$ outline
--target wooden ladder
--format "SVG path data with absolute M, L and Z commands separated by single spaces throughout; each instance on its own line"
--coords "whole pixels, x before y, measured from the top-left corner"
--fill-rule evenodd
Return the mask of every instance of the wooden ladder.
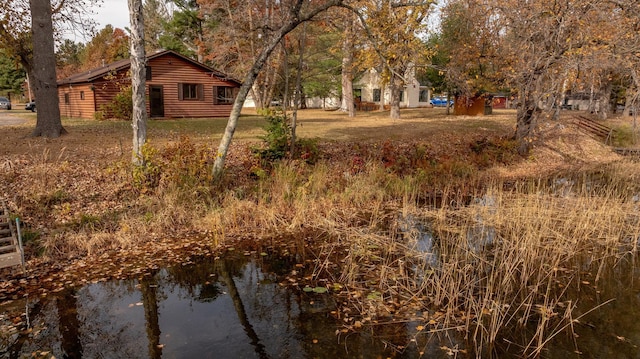
M 24 262 L 23 248 L 22 250 L 21 239 L 16 234 L 16 229 L 9 215 L 9 213 L 3 201 L 0 199 L 0 268 L 3 268 L 17 265 L 21 265 L 24 272 L 25 269 Z

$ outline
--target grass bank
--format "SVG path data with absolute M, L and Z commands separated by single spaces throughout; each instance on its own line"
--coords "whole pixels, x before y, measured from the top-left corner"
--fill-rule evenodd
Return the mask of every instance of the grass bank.
M 538 354 L 552 336 L 571 327 L 580 316 L 567 289 L 581 285 L 585 267 L 596 275 L 607 264 L 635 251 L 639 228 L 636 210 L 638 163 L 624 160 L 563 122 L 543 123 L 535 151 L 527 159 L 515 155 L 515 144 L 510 140 L 512 113 L 484 118 L 452 118 L 431 110 L 408 112 L 403 120 L 390 122 L 378 114 L 361 114 L 355 119 L 325 112 L 303 112 L 299 133 L 312 141 L 314 156 L 267 163 L 258 159 L 250 148 L 261 145 L 257 137 L 264 122 L 260 116 L 247 116 L 231 154 L 223 182 L 211 186 L 209 174 L 219 124 L 213 120 L 163 121 L 151 124 L 151 145 L 146 151 L 149 166 L 135 172 L 129 165 L 129 128 L 123 123 L 90 123 L 74 120 L 65 123 L 71 134 L 58 140 L 30 139 L 24 135 L 30 128 L 15 127 L 7 132 L 15 134 L 3 143 L 1 182 L 12 210 L 24 220 L 31 279 L 59 271 L 52 284 L 112 277 L 131 267 L 130 276 L 141 272 L 135 267 L 156 266 L 163 259 L 174 263 L 203 248 L 214 251 L 237 244 L 238 240 L 297 247 L 311 253 L 312 276 L 292 279 L 290 284 L 326 287 L 358 315 L 338 314 L 346 331 L 361 330 L 393 318 L 419 321 L 418 333 L 436 333 L 452 328 L 465 332 L 467 341 L 481 353 L 511 335 L 511 328 L 533 326 L 532 334 L 519 341 L 522 354 Z M 4 294 L 11 295 L 47 285 L 16 277 Z M 78 272 L 92 262 L 90 273 Z

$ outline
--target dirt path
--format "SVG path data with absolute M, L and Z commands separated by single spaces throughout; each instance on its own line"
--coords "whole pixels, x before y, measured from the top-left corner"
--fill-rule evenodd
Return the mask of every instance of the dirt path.
M 19 125 L 24 124 L 27 120 L 14 116 L 13 117 L 9 111 L 2 110 L 1 112 L 0 110 L 0 126 L 4 126 Z

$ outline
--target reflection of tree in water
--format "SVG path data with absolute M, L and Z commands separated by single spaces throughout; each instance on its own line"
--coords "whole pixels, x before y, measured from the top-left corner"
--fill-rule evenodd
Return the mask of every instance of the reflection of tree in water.
M 239 294 L 234 280 L 227 266 L 227 261 L 218 261 L 217 269 L 221 279 L 225 284 L 233 303 L 240 322 L 243 327 L 245 332 L 249 338 L 253 347 L 260 358 L 268 358 L 264 345 L 261 343 L 259 338 L 248 318 L 241 298 Z
M 61 336 L 61 346 L 64 357 L 71 359 L 82 358 L 83 349 L 82 348 L 80 328 L 80 322 L 78 317 L 77 290 L 70 288 L 66 288 L 55 297 L 58 315 L 59 328 Z
M 208 257 L 204 257 L 195 261 L 199 264 L 179 265 L 166 269 L 165 275 L 161 280 L 163 289 L 171 292 L 177 295 L 182 299 L 195 300 L 203 303 L 215 301 L 218 296 L 223 292 L 217 282 L 214 259 Z M 181 289 L 187 293 L 183 293 L 176 289 Z
M 279 285 L 292 270 L 298 271 L 300 276 L 309 275 L 303 272 L 312 268 L 295 267 L 298 261 L 294 254 L 281 257 L 272 255 L 251 259 L 239 254 L 227 259 L 214 260 L 207 257 L 197 264 L 182 265 L 149 273 L 139 280 L 119 281 L 90 285 L 79 290 L 61 293 L 60 302 L 51 301 L 38 317 L 39 322 L 49 322 L 49 328 L 36 338 L 30 338 L 18 352 L 28 353 L 37 348 L 51 348 L 55 357 L 62 357 L 61 352 L 81 354 L 85 357 L 142 357 L 158 358 L 187 350 L 195 355 L 220 348 L 226 350 L 226 354 L 254 352 L 258 358 L 277 357 L 282 358 L 346 356 L 344 341 L 338 342 L 334 332 L 340 323 L 327 313 L 335 307 L 331 294 L 306 293 Z M 349 353 L 358 353 L 361 357 L 384 352 L 381 342 L 371 336 L 353 336 L 349 337 Z M 185 327 L 191 323 L 174 321 L 188 311 L 193 318 L 198 318 L 203 328 L 223 328 L 224 332 L 203 332 Z M 189 335 L 186 346 L 175 340 L 178 335 Z M 207 326 L 206 321 L 223 320 L 215 325 Z M 161 321 L 163 314 L 172 321 L 165 324 Z M 236 336 L 225 339 L 225 333 Z M 280 275 L 267 271 L 276 269 Z M 315 338 L 320 344 L 313 344 Z M 221 316 L 222 311 L 229 314 Z
M 158 299 L 157 291 L 158 287 L 155 277 L 155 273 L 150 276 L 147 276 L 140 281 L 140 288 L 144 310 L 149 352 L 149 358 L 158 359 L 162 357 L 162 348 L 160 345 L 160 336 L 161 332 L 159 322 Z

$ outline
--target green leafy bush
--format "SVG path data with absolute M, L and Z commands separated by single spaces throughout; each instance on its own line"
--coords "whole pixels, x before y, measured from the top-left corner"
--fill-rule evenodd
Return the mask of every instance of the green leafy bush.
M 253 148 L 252 150 L 261 161 L 263 165 L 267 165 L 286 156 L 290 149 L 291 129 L 287 122 L 287 118 L 281 111 L 268 110 L 264 110 L 263 113 L 267 122 L 267 126 L 265 128 L 266 134 L 260 137 L 266 146 L 262 148 Z
M 123 120 L 132 120 L 133 116 L 133 109 L 132 90 L 131 86 L 122 87 L 120 92 L 114 96 L 113 100 L 109 103 L 101 108 L 101 112 L 103 112 L 103 117 L 106 113 L 111 117 Z
M 132 174 L 132 178 L 134 187 L 143 193 L 148 192 L 157 187 L 160 181 L 162 173 L 161 166 L 159 162 L 158 150 L 152 147 L 149 143 L 145 143 L 141 149 L 141 161 L 142 165 L 133 167 Z

